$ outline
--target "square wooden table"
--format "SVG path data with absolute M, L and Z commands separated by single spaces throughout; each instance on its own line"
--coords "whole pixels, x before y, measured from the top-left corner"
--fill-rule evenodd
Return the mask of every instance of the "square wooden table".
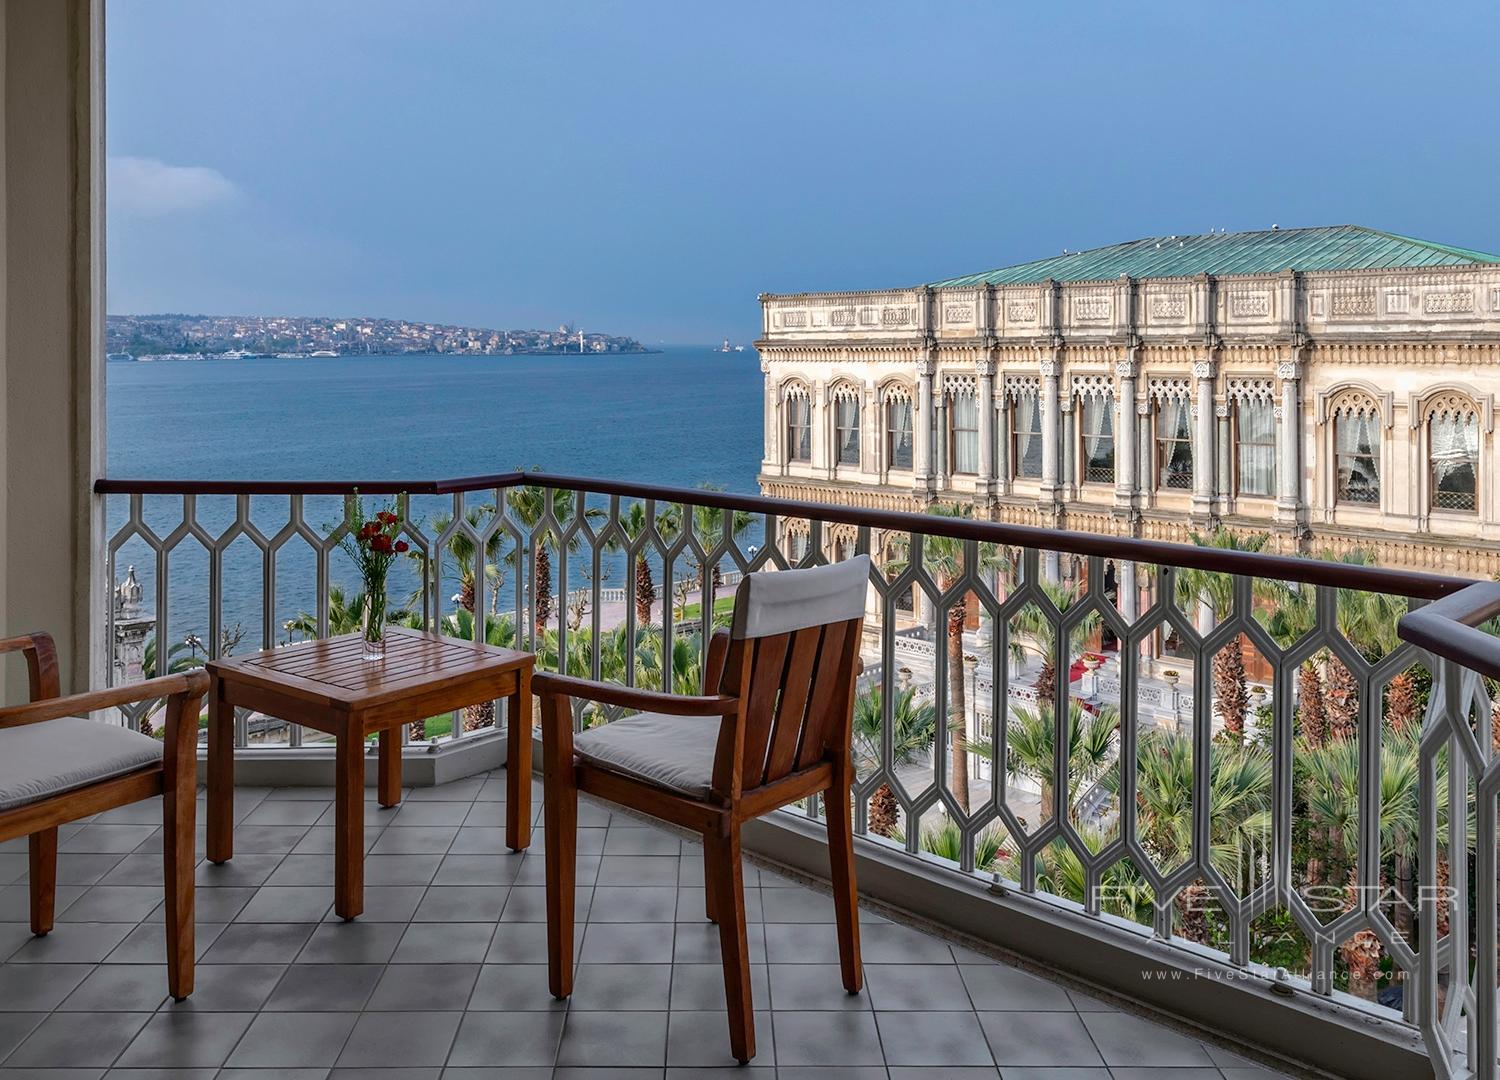
M 335 912 L 347 921 L 363 912 L 364 809 L 366 737 L 378 733 L 378 801 L 387 808 L 400 802 L 401 776 L 400 727 L 416 720 L 503 697 L 509 701 L 506 824 L 507 846 L 517 851 L 529 846 L 532 742 L 532 654 L 394 626 L 388 630 L 384 659 L 364 660 L 360 635 L 347 635 L 209 662 L 207 854 L 210 862 L 223 863 L 233 856 L 234 708 L 241 706 L 335 736 L 336 746 L 335 840 Z

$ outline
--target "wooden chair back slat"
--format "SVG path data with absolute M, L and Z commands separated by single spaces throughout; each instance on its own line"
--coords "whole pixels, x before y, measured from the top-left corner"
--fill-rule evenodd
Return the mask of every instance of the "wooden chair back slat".
M 741 765 L 742 789 L 752 788 L 760 784 L 769 740 L 782 685 L 792 634 L 777 634 L 753 640 L 753 653 L 750 658 L 750 695 L 743 706 L 742 719 L 744 730 L 743 755 Z
M 807 768 L 822 758 L 829 746 L 839 744 L 852 720 L 847 714 L 854 678 L 854 668 L 859 643 L 861 619 L 829 625 L 826 629 L 797 755 L 796 768 Z
M 757 783 L 768 783 L 782 778 L 791 772 L 796 759 L 800 736 L 806 718 L 813 677 L 822 659 L 821 645 L 825 628 L 821 625 L 798 630 L 793 634 L 779 701 L 772 727 L 769 752 L 763 773 L 757 779 Z

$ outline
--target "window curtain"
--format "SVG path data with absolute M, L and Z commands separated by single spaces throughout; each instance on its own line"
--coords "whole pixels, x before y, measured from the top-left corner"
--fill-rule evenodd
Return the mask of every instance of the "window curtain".
M 1162 466 L 1164 487 L 1185 489 L 1192 486 L 1192 461 L 1190 404 L 1187 398 L 1174 396 L 1164 399 L 1162 406 L 1162 437 L 1165 443 Z
M 974 394 L 961 393 L 951 398 L 953 441 L 952 453 L 953 473 L 977 474 L 979 462 L 978 431 L 978 404 Z
M 843 464 L 860 464 L 859 402 L 851 397 L 841 397 L 836 400 L 836 425 L 839 444 L 838 449 L 838 463 Z
M 1083 399 L 1083 442 L 1085 458 L 1085 481 L 1112 482 L 1114 466 L 1113 423 L 1113 397 L 1090 394 Z
M 887 406 L 889 419 L 889 451 L 890 455 L 889 468 L 907 470 L 912 469 L 913 453 L 913 426 L 912 403 L 908 400 L 898 398 L 890 401 Z
M 1268 399 L 1246 399 L 1238 404 L 1238 481 L 1240 494 L 1271 497 L 1275 492 L 1275 426 L 1274 407 Z
M 1351 502 L 1379 503 L 1379 436 L 1378 417 L 1372 413 L 1361 411 L 1353 414 L 1345 413 L 1338 418 L 1336 428 L 1339 498 Z
M 1475 493 L 1477 489 L 1478 439 L 1478 423 L 1476 415 L 1471 413 L 1462 416 L 1451 414 L 1435 417 L 1430 421 L 1431 449 L 1435 504 L 1443 508 L 1473 510 L 1475 506 Z
M 794 396 L 787 399 L 789 448 L 791 459 L 803 461 L 811 459 L 810 403 L 806 397 Z
M 1037 394 L 1030 392 L 1019 395 L 1016 401 L 1015 410 L 1016 475 L 1025 478 L 1040 478 L 1042 449 L 1040 434 L 1040 413 L 1039 398 Z

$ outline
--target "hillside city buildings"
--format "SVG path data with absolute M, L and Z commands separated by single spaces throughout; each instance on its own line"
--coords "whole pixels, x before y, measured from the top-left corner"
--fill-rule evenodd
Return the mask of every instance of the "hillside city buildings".
M 969 503 L 981 519 L 1183 542 L 1221 528 L 1238 535 L 1269 533 L 1269 551 L 1346 556 L 1359 551 L 1386 565 L 1490 577 L 1500 573 L 1500 474 L 1493 457 L 1500 378 L 1500 256 L 1349 226 L 1147 238 L 909 288 L 762 296 L 766 441 L 759 483 L 765 494 L 858 506 L 922 510 L 941 500 Z

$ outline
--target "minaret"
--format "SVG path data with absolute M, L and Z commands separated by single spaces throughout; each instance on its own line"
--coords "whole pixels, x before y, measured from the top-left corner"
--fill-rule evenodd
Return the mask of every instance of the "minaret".
M 584 347 L 584 331 L 580 328 L 578 332 L 578 339 L 579 353 L 583 354 L 585 350 Z
M 155 618 L 142 616 L 141 607 L 143 588 L 138 582 L 133 565 L 128 568 L 126 578 L 117 584 L 114 593 L 114 651 L 113 660 L 115 685 L 139 682 L 147 676 L 144 670 L 146 637 L 155 627 Z

